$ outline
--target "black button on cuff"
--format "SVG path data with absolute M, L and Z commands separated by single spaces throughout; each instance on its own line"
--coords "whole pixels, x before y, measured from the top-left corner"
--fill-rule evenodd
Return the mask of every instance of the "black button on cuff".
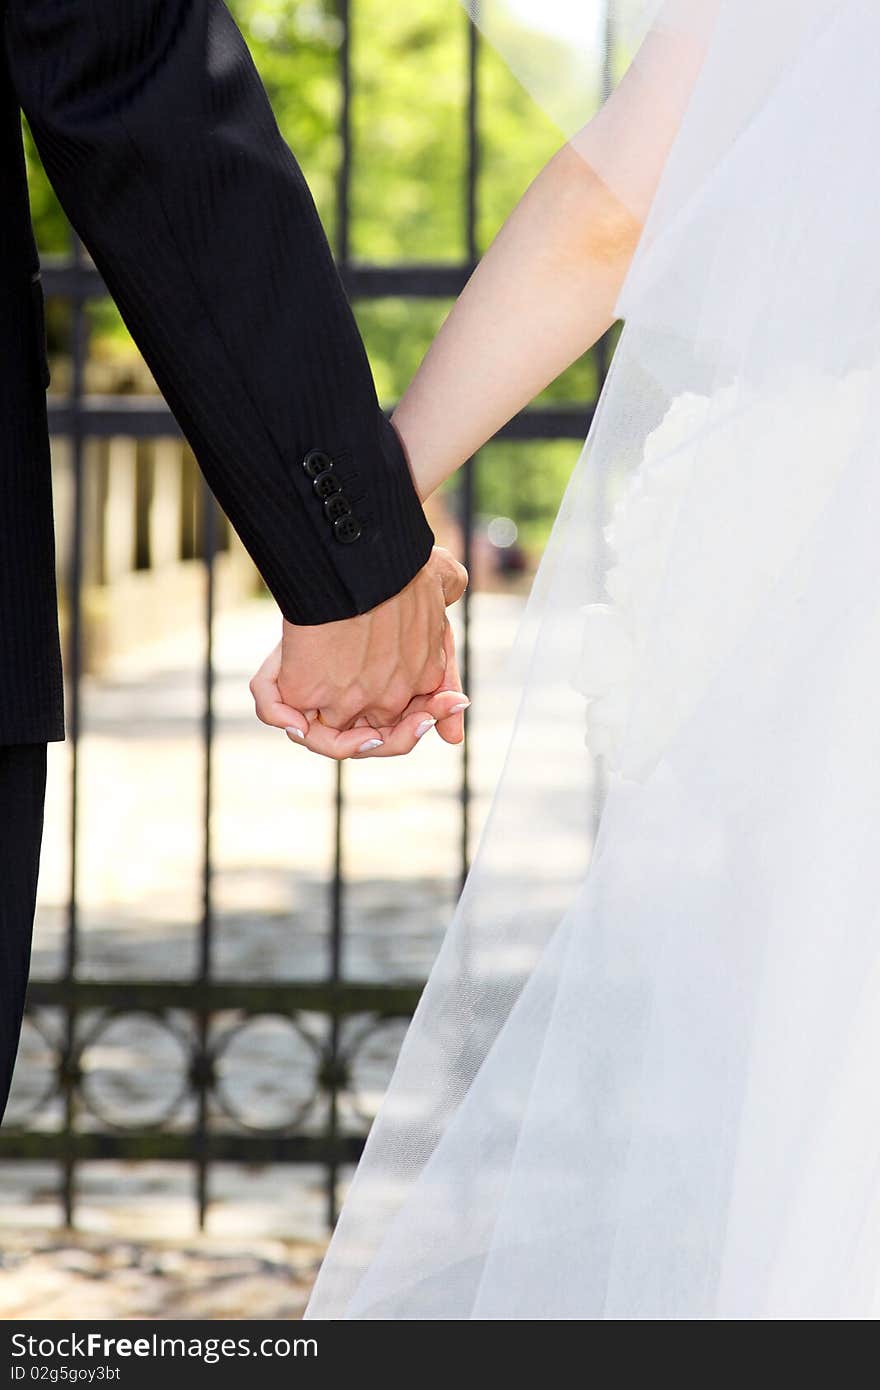
M 313 479 L 313 490 L 322 501 L 341 491 L 341 486 L 332 471 L 328 469 Z
M 334 537 L 340 544 L 350 544 L 358 540 L 362 533 L 362 525 L 351 511 L 351 507 L 334 472 L 334 461 L 326 451 L 315 449 L 308 452 L 302 460 L 302 468 L 312 482 L 314 492 L 322 504 L 325 515 L 332 528 Z
M 341 493 L 337 493 L 324 501 L 324 512 L 328 519 L 331 523 L 350 513 L 351 509 L 349 502 Z
M 362 533 L 362 527 L 353 514 L 349 513 L 338 518 L 333 524 L 333 530 L 336 540 L 344 544 L 350 544 L 357 540 Z
M 319 450 L 312 450 L 307 453 L 302 462 L 303 469 L 310 479 L 315 479 L 323 473 L 333 468 L 333 461 L 325 451 Z

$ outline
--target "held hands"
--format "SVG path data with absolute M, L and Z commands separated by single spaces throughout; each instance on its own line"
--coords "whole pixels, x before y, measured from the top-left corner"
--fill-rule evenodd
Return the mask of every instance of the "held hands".
M 285 731 L 291 740 L 332 759 L 398 756 L 410 752 L 421 737 L 433 727 L 447 743 L 460 743 L 463 737 L 463 712 L 469 702 L 462 691 L 447 607 L 459 599 L 467 586 L 467 572 L 447 551 L 435 546 L 428 562 L 405 589 L 366 614 L 318 626 L 297 626 L 284 621 L 282 639 L 249 683 L 259 719 Z

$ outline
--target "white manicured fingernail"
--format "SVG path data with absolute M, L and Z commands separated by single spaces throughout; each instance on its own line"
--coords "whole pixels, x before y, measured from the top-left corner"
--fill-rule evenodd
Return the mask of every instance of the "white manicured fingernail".
M 363 753 L 374 749 L 383 746 L 383 739 L 374 738 L 367 741 L 359 747 L 358 752 Z
M 467 698 L 461 703 L 457 704 L 450 709 L 449 713 L 452 714 L 463 711 L 470 707 L 471 702 Z
M 432 716 L 422 721 L 416 729 L 415 736 L 418 739 L 422 738 L 437 722 Z
M 289 726 L 285 728 L 285 733 L 293 736 L 303 741 L 305 737 L 304 731 L 295 726 Z

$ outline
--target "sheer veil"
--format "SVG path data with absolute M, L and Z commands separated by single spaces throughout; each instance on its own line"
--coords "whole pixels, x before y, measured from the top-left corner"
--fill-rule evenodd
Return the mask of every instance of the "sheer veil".
M 503 776 L 466 888 L 413 1021 L 306 1315 L 315 1318 L 870 1318 L 880 1315 L 880 1126 L 873 1073 L 880 1046 L 877 865 L 880 861 L 880 724 L 873 709 L 880 662 L 878 391 L 880 384 L 880 186 L 874 157 L 880 121 L 880 13 L 875 0 L 674 0 L 659 6 L 481 0 L 474 16 L 604 181 L 645 225 L 618 307 L 625 326 L 599 406 L 535 583 L 513 661 L 523 694 Z

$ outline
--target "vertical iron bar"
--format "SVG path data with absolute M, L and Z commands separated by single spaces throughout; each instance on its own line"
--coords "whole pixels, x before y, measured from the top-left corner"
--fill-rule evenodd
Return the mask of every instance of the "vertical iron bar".
M 472 269 L 475 265 L 479 254 L 477 228 L 478 218 L 479 132 L 479 76 L 478 69 L 479 47 L 479 32 L 476 21 L 479 14 L 479 6 L 475 0 L 472 6 L 474 17 L 467 20 L 467 102 L 466 125 L 467 150 L 466 159 L 466 210 L 465 233 L 467 262 Z
M 352 157 L 351 100 L 352 96 L 351 43 L 351 0 L 337 0 L 337 10 L 341 29 L 338 61 L 341 94 L 339 120 L 341 151 L 336 187 L 337 209 L 336 230 L 337 260 L 344 276 L 347 269 L 350 255 L 350 200 Z M 344 942 L 344 886 L 343 835 L 345 804 L 344 766 L 338 762 L 335 776 L 333 872 L 330 899 L 330 919 L 328 981 L 333 986 L 341 980 Z M 339 1133 L 338 1087 L 339 1079 L 340 1021 L 334 1010 L 329 1023 L 328 1054 L 329 1103 L 327 1121 L 327 1136 L 332 1150 Z M 326 1183 L 327 1224 L 332 1228 L 337 1220 L 339 1166 L 334 1156 L 327 1164 Z
M 466 254 L 469 269 L 473 269 L 478 259 L 479 96 L 478 77 L 479 32 L 473 18 L 467 18 L 467 66 L 465 232 Z M 471 814 L 471 762 L 467 719 L 462 747 L 460 793 L 461 816 L 460 853 L 460 887 L 463 887 L 469 869 Z M 476 458 L 471 458 L 464 464 L 458 488 L 459 512 L 463 536 L 462 561 L 469 573 L 472 565 Z M 461 666 L 462 682 L 466 693 L 471 694 L 472 656 L 471 591 L 469 586 L 463 601 Z
M 213 858 L 212 825 L 215 719 L 214 690 L 215 561 L 217 546 L 217 518 L 215 500 L 204 479 L 200 476 L 200 493 L 204 554 L 205 588 L 205 655 L 203 673 L 203 702 L 202 731 L 204 767 L 203 822 L 202 910 L 199 939 L 198 982 L 203 986 L 210 978 L 212 963 L 213 926 Z M 200 1004 L 197 1014 L 197 1062 L 195 1080 L 197 1091 L 197 1117 L 195 1141 L 195 1157 L 199 1231 L 205 1228 L 209 1196 L 207 1150 L 208 1108 L 211 1079 L 209 1060 L 210 1011 Z
M 614 0 L 605 0 L 603 43 L 603 55 L 600 100 L 603 104 L 613 88 L 613 67 L 615 34 L 614 25 Z M 594 756 L 593 761 L 592 813 L 593 843 L 597 836 L 607 789 L 607 773 L 604 760 L 597 761 Z M 598 402 L 610 364 L 610 332 L 603 334 L 593 349 L 593 358 L 596 369 L 595 397 Z M 604 488 L 599 494 L 595 543 L 598 557 L 605 552 L 605 527 L 609 504 L 607 492 Z
M 615 38 L 613 9 L 615 0 L 605 0 L 603 38 L 603 49 L 600 100 L 603 104 L 611 92 L 613 85 L 614 39 Z M 594 349 L 594 359 L 596 366 L 596 395 L 600 393 L 610 362 L 609 339 L 607 332 L 599 340 Z
M 69 437 L 73 482 L 72 532 L 69 577 L 70 621 L 66 654 L 67 694 L 67 731 L 71 748 L 71 767 L 69 792 L 70 850 L 64 974 L 68 1000 L 65 1013 L 63 1071 L 65 1136 L 70 1140 L 76 1123 L 76 1068 L 74 1063 L 76 1042 L 76 1010 L 73 987 L 79 955 L 78 867 L 81 706 L 84 459 L 85 421 L 84 417 L 85 369 L 88 353 L 88 328 L 83 292 L 77 282 L 71 301 L 70 341 L 71 373 L 69 396 L 71 432 Z M 70 1143 L 63 1162 L 62 1191 L 65 1225 L 73 1226 L 75 1203 L 75 1157 Z M 84 265 L 83 247 L 75 234 L 71 233 L 71 261 L 75 272 Z
M 335 779 L 333 868 L 331 900 L 330 944 L 328 978 L 332 986 L 338 985 L 342 977 L 344 932 L 344 867 L 343 844 L 344 804 L 344 780 L 343 763 L 336 764 Z M 329 1055 L 330 1102 L 328 1112 L 328 1136 L 332 1145 L 337 1140 L 339 1129 L 338 1089 L 341 1081 L 339 1060 L 341 1021 L 335 1010 L 330 1020 Z M 338 1188 L 339 1166 L 334 1156 L 328 1164 L 327 1187 L 327 1221 L 331 1229 L 335 1224 L 338 1213 Z
M 337 0 L 338 12 L 341 29 L 339 50 L 340 102 L 339 125 L 341 143 L 340 160 L 336 183 L 337 219 L 336 231 L 337 259 L 341 269 L 346 270 L 350 257 L 350 205 L 352 154 L 351 109 L 352 86 L 351 63 L 351 0 Z

